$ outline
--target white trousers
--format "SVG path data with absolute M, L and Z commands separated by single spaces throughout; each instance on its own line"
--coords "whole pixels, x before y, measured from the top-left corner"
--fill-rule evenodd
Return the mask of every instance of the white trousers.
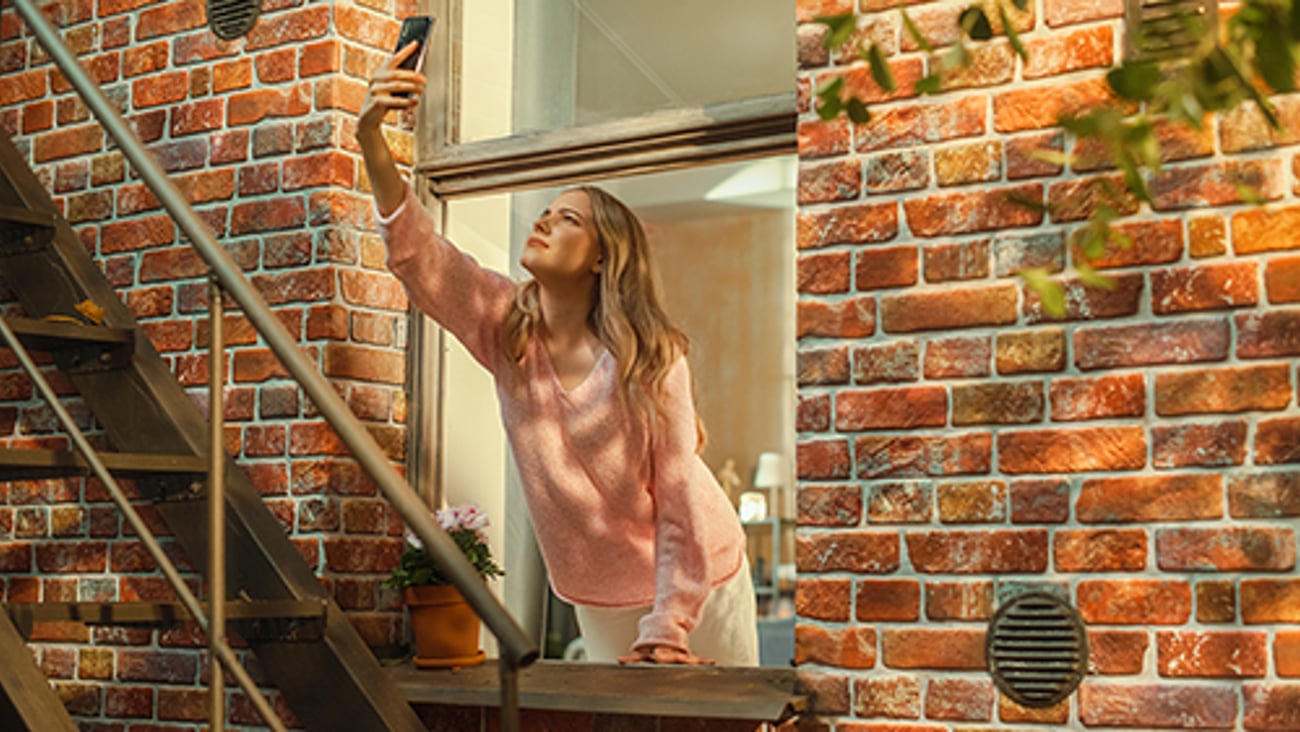
M 718 666 L 757 666 L 759 662 L 755 597 L 747 558 L 737 573 L 725 583 L 711 590 L 704 604 L 701 622 L 689 635 L 690 650 L 697 656 L 715 661 Z M 588 662 L 615 663 L 619 657 L 628 655 L 639 634 L 638 621 L 652 610 L 651 606 L 625 607 L 597 607 L 575 604 L 575 611 Z

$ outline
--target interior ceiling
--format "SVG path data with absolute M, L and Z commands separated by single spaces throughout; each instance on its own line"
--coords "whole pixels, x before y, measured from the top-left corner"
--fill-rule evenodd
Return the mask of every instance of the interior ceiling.
M 599 38 L 582 42 L 613 46 L 624 64 L 636 69 L 643 81 L 675 103 L 689 105 L 794 91 L 796 59 L 793 3 L 785 0 L 574 0 L 582 16 L 584 31 L 590 27 Z

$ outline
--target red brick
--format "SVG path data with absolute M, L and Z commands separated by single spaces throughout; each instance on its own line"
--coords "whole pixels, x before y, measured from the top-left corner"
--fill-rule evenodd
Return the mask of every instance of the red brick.
M 993 583 L 987 581 L 965 582 L 940 582 L 926 582 L 925 591 L 926 618 L 932 621 L 953 620 L 976 621 L 986 621 L 992 617 L 994 612 L 994 598 Z
M 1147 631 L 1090 629 L 1087 633 L 1089 642 L 1089 673 L 1106 675 L 1135 675 L 1141 673 L 1147 648 L 1150 641 Z
M 847 714 L 849 707 L 849 680 L 847 676 L 801 671 L 796 673 L 794 689 L 795 693 L 808 697 L 808 711 L 813 714 Z M 825 732 L 823 729 L 815 732 Z M 670 717 L 662 720 L 669 721 Z
M 1217 256 L 1226 253 L 1227 227 L 1224 219 L 1220 216 L 1204 216 L 1188 220 L 1187 225 L 1187 236 L 1189 253 L 1195 258 L 1201 258 Z
M 1238 254 L 1248 254 L 1281 250 L 1300 249 L 1300 207 L 1277 208 L 1273 207 L 1249 208 L 1232 216 L 1231 227 L 1234 252 Z
M 1272 518 L 1300 516 L 1300 472 L 1260 472 L 1252 474 L 1232 476 L 1229 480 L 1228 490 L 1230 514 L 1233 518 Z
M 947 409 L 947 392 L 942 386 L 893 389 L 877 389 L 869 391 L 840 391 L 836 398 L 836 429 L 843 432 L 879 429 L 903 429 L 921 426 L 942 426 L 946 423 Z
M 798 525 L 817 526 L 856 526 L 861 522 L 862 512 L 862 492 L 860 487 L 855 485 L 833 486 L 821 486 L 810 485 L 802 486 L 798 492 Z
M 836 384 L 847 384 L 849 380 L 849 367 L 848 348 L 811 349 L 800 350 L 796 355 L 796 381 L 799 386 Z
M 985 131 L 985 116 L 987 112 L 987 101 L 980 95 L 970 95 L 953 101 L 893 106 L 880 110 L 873 110 L 871 122 L 854 129 L 859 151 L 906 148 L 910 146 L 978 135 Z
M 882 574 L 896 571 L 899 566 L 899 539 L 896 533 L 836 531 L 796 536 L 796 564 L 801 573 L 848 571 L 862 573 Z
M 924 361 L 924 374 L 927 379 L 940 379 L 958 377 L 971 377 L 986 376 L 990 373 L 992 348 L 990 339 L 985 336 L 938 339 L 927 342 Z
M 1269 302 L 1274 304 L 1300 302 L 1300 257 L 1285 257 L 1271 260 L 1267 263 L 1265 271 L 1265 283 Z
M 1076 519 L 1084 523 L 1097 523 L 1196 520 L 1223 517 L 1222 476 L 1206 473 L 1200 474 L 1145 476 L 1087 479 L 1082 484 L 1076 506 Z
M 1236 316 L 1238 347 L 1237 355 L 1242 358 L 1266 358 L 1270 357 L 1300 355 L 1300 311 L 1274 310 L 1269 312 L 1240 314 Z
M 843 668 L 866 669 L 874 667 L 876 662 L 877 633 L 873 628 L 855 627 L 833 630 L 820 627 L 800 624 L 795 627 L 795 663 L 799 665 L 812 663 Z
M 936 181 L 940 187 L 1000 180 L 1002 172 L 1002 144 L 998 142 L 975 142 L 953 145 L 936 151 L 934 160 Z
M 1232 728 L 1237 718 L 1238 709 L 1236 688 L 1175 685 L 1139 685 L 1094 682 L 1090 681 L 1082 684 L 1078 692 L 1079 720 L 1088 727 L 1131 727 L 1149 729 L 1177 727 L 1184 728 Z
M 1152 463 L 1154 467 L 1161 468 L 1196 466 L 1214 467 L 1243 464 L 1246 452 L 1247 425 L 1244 421 L 1222 423 L 1165 425 L 1152 427 Z
M 187 98 L 189 91 L 189 75 L 187 71 L 178 71 L 138 79 L 132 85 L 132 101 L 137 109 L 141 109 L 179 102 Z
M 871 297 L 859 297 L 830 302 L 802 299 L 797 303 L 797 337 L 862 338 L 872 335 L 875 330 L 875 300 Z
M 854 286 L 856 290 L 861 291 L 914 285 L 918 280 L 917 248 L 909 246 L 882 248 L 865 248 L 858 251 L 855 269 Z
M 1147 448 L 1146 439 L 1142 427 L 1102 427 L 1086 429 L 1005 431 L 998 434 L 999 469 L 1008 473 L 1048 473 L 1135 469 L 1144 468 Z
M 797 257 L 797 291 L 801 293 L 827 294 L 848 292 L 850 288 L 851 254 L 845 251 L 812 254 L 804 253 Z
M 864 162 L 864 169 L 868 194 L 879 194 L 920 189 L 929 185 L 929 154 L 923 151 L 912 150 L 899 152 L 888 152 L 867 157 Z
M 915 341 L 895 341 L 882 344 L 857 348 L 853 352 L 853 370 L 854 384 L 870 384 L 886 382 L 901 382 L 916 381 L 918 377 L 918 351 Z
M 1300 418 L 1285 418 L 1260 421 L 1256 427 L 1254 460 L 1256 464 L 1261 465 L 1292 463 L 1300 463 Z
M 848 441 L 844 439 L 799 442 L 796 449 L 797 461 L 797 477 L 801 479 L 830 479 L 850 477 L 851 460 Z
M 962 720 L 969 721 L 991 721 L 995 700 L 997 695 L 993 682 L 987 679 L 969 679 L 957 677 L 938 677 L 929 679 L 926 695 L 925 708 L 926 719 Z
M 851 579 L 819 579 L 801 578 L 796 581 L 795 600 L 797 617 L 821 620 L 845 622 L 850 621 L 850 609 Z
M 1204 413 L 1234 412 L 1284 409 L 1290 404 L 1292 388 L 1288 364 L 1278 364 L 1235 368 L 1221 368 L 1156 374 L 1156 413 L 1163 416 Z
M 157 692 L 157 717 L 161 720 L 198 722 L 207 719 L 209 706 L 208 689 L 195 689 L 160 687 Z
M 1101 25 L 1065 33 L 1051 34 L 1044 37 L 1026 39 L 1025 46 L 1029 56 L 1022 69 L 1023 79 L 1034 79 L 1062 74 L 1089 68 L 1110 67 L 1114 61 L 1113 52 L 1114 44 L 1112 27 Z
M 1228 323 L 1220 318 L 1125 326 L 1098 327 L 1078 330 L 1074 335 L 1075 362 L 1078 367 L 1085 370 L 1131 366 L 1225 360 L 1227 356 L 1230 343 Z
M 1081 616 L 1090 625 L 1103 624 L 1179 625 L 1188 621 L 1191 611 L 1191 592 L 1189 583 L 1179 581 L 1136 578 L 1132 579 L 1085 579 L 1080 582 L 1077 589 L 1077 605 Z
M 1117 233 L 1130 239 L 1132 243 L 1124 247 L 1121 240 L 1113 240 L 1107 243 L 1103 253 L 1094 259 L 1086 259 L 1077 241 L 1072 241 L 1071 254 L 1075 262 L 1086 261 L 1095 268 L 1104 269 L 1176 262 L 1182 258 L 1184 251 L 1184 241 L 1181 222 L 1174 220 L 1128 222 L 1115 225 L 1114 229 Z
M 1247 684 L 1243 686 L 1244 693 L 1243 724 L 1245 729 L 1254 730 L 1274 730 L 1278 731 L 1300 729 L 1300 684 L 1265 684 Z
M 796 432 L 827 432 L 830 428 L 830 397 L 826 394 L 815 395 L 799 394 L 796 409 Z
M 183 652 L 169 652 L 146 649 L 122 649 L 118 651 L 117 676 L 122 681 L 146 681 L 178 684 L 193 683 L 197 680 L 198 659 L 194 654 Z
M 946 433 L 932 436 L 911 435 L 900 437 L 860 437 L 855 442 L 854 449 L 859 478 L 940 476 L 945 475 L 982 474 L 989 472 L 993 440 L 988 433 Z
M 1055 84 L 1049 87 L 1039 86 L 1025 86 L 995 95 L 993 100 L 994 118 L 994 129 L 1003 133 L 1034 129 L 1044 129 L 1055 126 L 1059 117 L 1082 112 L 1100 106 L 1114 103 L 1109 88 L 1102 78 L 1090 78 L 1079 81 Z
M 1273 650 L 1278 675 L 1282 677 L 1300 677 L 1300 631 L 1294 630 L 1280 630 L 1276 633 Z
M 344 343 L 328 342 L 323 347 L 323 372 L 326 376 L 400 385 L 405 382 L 405 357 L 400 352 L 355 346 Z
M 107 545 L 103 542 L 43 542 L 35 546 L 35 555 L 36 565 L 40 572 L 52 574 L 61 573 L 90 573 L 107 571 Z
M 402 551 L 402 542 L 389 539 L 345 537 L 347 538 L 325 538 L 323 544 L 327 565 L 331 571 L 344 572 L 384 572 L 396 565 Z
M 822 24 L 808 23 L 800 23 L 796 29 L 797 56 L 800 68 L 805 69 L 827 66 L 830 59 L 830 53 L 824 46 L 824 42 L 829 33 L 828 27 Z
M 1018 292 L 1015 285 L 1008 283 L 988 287 L 887 295 L 881 298 L 880 317 L 882 329 L 890 333 L 934 330 L 993 325 L 1003 325 L 1015 322 L 1017 317 Z
M 1069 483 L 1062 480 L 1017 480 L 1010 483 L 1010 495 L 1011 517 L 1013 523 L 1063 523 L 1069 518 Z
M 1018 331 L 998 333 L 996 343 L 996 364 L 998 373 L 1003 374 L 1046 372 L 1063 370 L 1065 365 L 1065 336 L 1063 330 L 1054 328 L 1031 331 Z
M 1064 138 L 1060 132 L 1049 132 L 1045 133 L 1031 133 L 1008 137 L 1004 141 L 1006 160 L 1006 174 L 1008 180 L 1019 180 L 1029 178 L 1057 176 L 1064 170 L 1062 164 L 1044 158 L 1040 153 L 1050 151 L 1058 154 L 1064 152 Z
M 856 612 L 855 616 L 858 621 L 914 621 L 920 618 L 920 584 L 914 580 L 882 579 L 858 580 L 856 595 Z
M 937 245 L 926 247 L 923 252 L 924 270 L 925 279 L 929 282 L 943 282 L 987 278 L 990 272 L 990 241 L 982 239 L 976 241 L 953 244 Z
M 798 152 L 801 159 L 808 159 L 846 154 L 850 148 L 850 124 L 847 119 L 838 118 L 829 122 L 824 122 L 819 119 L 800 122 L 797 129 L 797 140 Z
M 1265 149 L 1278 145 L 1289 145 L 1298 141 L 1296 129 L 1296 116 L 1300 111 L 1295 101 L 1287 97 L 1280 97 L 1272 102 L 1274 112 L 1281 123 L 1280 128 L 1272 128 L 1256 105 L 1241 105 L 1223 114 L 1219 126 L 1223 150 L 1226 154 Z
M 882 630 L 882 661 L 886 667 L 909 669 L 984 670 L 985 666 L 985 631 L 981 629 L 898 628 Z
M 1263 633 L 1211 631 L 1207 632 L 1185 631 L 1162 631 L 1157 634 L 1158 668 L 1161 675 L 1171 677 L 1199 677 L 1258 678 L 1265 675 L 1268 665 L 1267 635 Z
M 1198 206 L 1220 206 L 1243 202 L 1242 187 L 1249 188 L 1266 201 L 1276 199 L 1283 195 L 1285 174 L 1280 161 L 1256 160 L 1235 160 L 1219 164 L 1167 167 L 1152 179 L 1150 186 L 1155 203 L 1154 208 L 1159 211 L 1180 209 Z
M 1124 215 L 1135 214 L 1139 208 L 1139 201 L 1123 187 L 1122 180 L 1118 175 L 1100 175 L 1051 184 L 1048 195 L 1048 203 L 1051 209 L 1051 221 L 1055 223 L 1083 221 L 1089 218 L 1103 206 L 1109 207 Z
M 146 686 L 132 686 L 113 685 L 105 687 L 104 711 L 105 715 L 114 718 L 147 718 L 152 717 L 154 701 L 153 689 Z
M 1118 417 L 1139 417 L 1144 414 L 1146 401 L 1145 378 L 1142 373 L 1108 375 L 1096 378 L 1063 378 L 1052 380 L 1049 392 L 1051 407 L 1051 416 L 1054 421 L 1072 421 Z
M 333 38 L 301 46 L 298 74 L 301 78 L 306 78 L 338 71 L 340 67 L 340 55 L 341 43 Z
M 801 205 L 806 204 L 850 200 L 859 198 L 862 192 L 863 176 L 860 164 L 852 160 L 842 160 L 825 163 L 808 163 L 800 165 L 798 177 L 798 198 Z
M 1257 266 L 1254 262 L 1243 261 L 1204 265 L 1152 272 L 1152 311 L 1159 314 L 1253 306 L 1258 302 Z
M 309 6 L 304 8 L 275 14 L 261 19 L 247 36 L 245 43 L 245 51 L 253 51 L 280 45 L 300 43 L 325 36 L 330 27 L 330 8 L 321 6 Z
M 916 571 L 926 573 L 965 574 L 977 573 L 1042 572 L 1047 568 L 1047 531 L 1035 529 L 1018 530 L 972 531 L 947 530 L 939 532 L 921 531 L 906 534 L 909 556 Z
M 1146 568 L 1147 546 L 1146 531 L 1138 529 L 1090 529 L 1086 530 L 1059 530 L 1054 535 L 1054 563 L 1056 571 L 1065 572 L 1140 571 Z
M 1002 523 L 1006 521 L 1007 490 L 1006 483 L 999 481 L 979 481 L 954 483 L 956 482 L 938 483 L 937 488 L 937 500 L 939 520 L 946 524 L 969 523 Z
M 815 80 L 818 88 L 837 77 L 845 79 L 841 97 L 846 99 L 854 95 L 869 104 L 904 99 L 916 96 L 915 83 L 925 75 L 923 59 L 915 57 L 886 59 L 896 83 L 894 92 L 885 92 L 876 82 L 868 66 L 864 64 L 856 64 L 841 70 L 834 70 L 816 75 Z
M 1295 533 L 1289 528 L 1235 527 L 1208 529 L 1183 528 L 1158 530 L 1156 538 L 1156 554 L 1159 567 L 1166 571 L 1287 571 L 1295 568 Z
M 1266 579 L 1242 579 L 1239 587 L 1242 621 L 1247 624 L 1280 623 L 1300 623 L 1300 580 L 1290 578 L 1284 579 Z
M 854 679 L 854 714 L 864 718 L 919 719 L 921 715 L 922 693 L 920 678 L 914 676 L 882 676 L 859 677 Z M 895 727 L 888 728 L 892 732 L 903 732 Z M 837 727 L 846 728 L 842 723 Z
M 831 210 L 812 213 L 800 210 L 796 223 L 796 243 L 799 250 L 814 248 L 843 243 L 872 243 L 885 241 L 895 238 L 898 233 L 898 207 L 895 202 L 835 206 Z
M 53 160 L 84 155 L 98 152 L 103 148 L 104 132 L 96 123 L 82 126 L 62 129 L 36 136 L 33 141 L 32 156 L 35 163 L 43 163 Z
M 904 200 L 904 207 L 909 225 L 916 236 L 929 237 L 984 231 L 997 231 L 1011 227 L 1036 225 L 1043 219 L 1040 212 L 1011 201 L 1011 196 L 1032 200 L 1042 200 L 1043 192 L 1042 185 L 1026 184 L 1016 186 L 970 192 L 946 193 Z
M 312 102 L 310 85 L 306 83 L 283 89 L 268 88 L 233 93 L 228 98 L 226 112 L 228 127 L 254 124 L 268 118 L 301 116 L 310 111 Z
M 930 521 L 933 513 L 932 502 L 932 492 L 928 483 L 902 483 L 874 481 L 868 485 L 868 519 L 870 523 L 924 523 Z

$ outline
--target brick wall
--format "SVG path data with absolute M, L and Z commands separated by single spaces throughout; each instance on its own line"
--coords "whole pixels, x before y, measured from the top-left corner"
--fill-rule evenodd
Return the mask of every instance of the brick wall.
M 206 28 L 204 0 L 60 0 L 46 7 L 70 44 L 289 328 L 395 462 L 405 460 L 405 296 L 386 271 L 352 130 L 368 76 L 395 41 L 399 18 L 414 12 L 414 0 L 354 3 L 266 0 L 259 23 L 247 39 L 221 43 Z M 206 402 L 208 324 L 205 268 L 11 10 L 0 15 L 0 123 L 15 141 L 155 345 L 202 407 Z M 343 455 L 342 447 L 241 316 L 232 313 L 227 322 L 229 388 L 226 395 L 227 443 L 300 549 L 370 644 L 384 652 L 405 641 L 398 596 L 377 586 L 400 552 L 401 522 Z M 171 592 L 95 481 L 35 481 L 0 485 L 0 581 L 6 601 L 171 599 Z M 39 628 L 34 651 L 86 729 L 143 730 L 158 722 L 180 731 L 206 717 L 205 692 L 194 683 L 206 674 L 194 633 L 107 629 L 90 632 L 79 626 Z M 7 444 L 66 445 L 11 357 L 3 361 L 3 438 Z M 412 161 L 412 118 L 392 130 L 394 147 L 406 163 Z M 247 724 L 256 718 L 246 700 L 233 694 L 231 721 Z M 159 529 L 165 528 L 146 504 L 142 509 Z
M 1286 130 L 1271 133 L 1250 110 L 1215 119 L 1203 132 L 1166 129 L 1161 140 L 1170 164 L 1154 183 L 1155 210 L 1131 208 L 1121 226 L 1138 246 L 1109 253 L 1101 264 L 1117 283 L 1111 291 L 1068 286 L 1068 316 L 1052 319 L 1012 274 L 1022 265 L 1060 268 L 1069 258 L 1065 237 L 1088 215 L 1100 172 L 1065 168 L 1031 156 L 1036 148 L 1065 149 L 1052 126 L 1059 112 L 1105 102 L 1103 73 L 1122 53 L 1124 29 L 1119 1 L 1040 0 L 1016 19 L 1031 58 L 1022 63 L 1001 38 L 975 50 L 975 62 L 935 96 L 916 98 L 909 91 L 930 63 L 903 32 L 899 5 L 933 38 L 949 44 L 959 2 L 800 0 L 798 290 L 798 467 L 801 485 L 798 543 L 797 656 L 821 720 L 804 725 L 814 730 L 951 730 L 971 723 L 1160 728 L 1300 729 L 1300 580 L 1295 573 L 1296 517 L 1300 515 L 1300 410 L 1296 405 L 1300 343 L 1300 95 L 1276 99 Z M 984 667 L 984 628 L 1000 602 L 1030 588 L 1056 592 L 1079 608 L 1091 642 L 1091 666 L 1078 694 L 1049 710 L 1027 710 L 999 694 Z M 857 11 L 860 34 L 885 48 L 901 90 L 888 97 L 871 90 L 865 62 L 825 52 L 814 16 Z M 873 103 L 871 123 L 821 122 L 808 106 L 813 88 L 838 73 Z M 1057 205 L 1049 218 L 1005 201 L 1009 192 Z M 1270 202 L 1261 209 L 1243 204 L 1233 180 L 1245 180 Z

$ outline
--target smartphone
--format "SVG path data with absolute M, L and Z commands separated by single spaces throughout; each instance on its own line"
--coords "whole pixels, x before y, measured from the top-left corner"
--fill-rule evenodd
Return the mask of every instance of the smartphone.
M 422 69 L 427 43 L 434 24 L 434 19 L 430 16 L 412 16 L 405 19 L 402 24 L 394 52 L 397 52 L 414 41 L 418 41 L 419 47 L 412 53 L 404 59 L 399 68 L 418 71 Z

